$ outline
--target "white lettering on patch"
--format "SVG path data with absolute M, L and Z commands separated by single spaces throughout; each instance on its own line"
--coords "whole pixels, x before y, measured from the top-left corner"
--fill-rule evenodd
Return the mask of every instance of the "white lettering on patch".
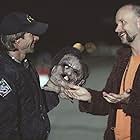
M 0 96 L 4 97 L 9 94 L 12 90 L 8 83 L 7 83 L 5 79 L 2 78 L 0 81 Z

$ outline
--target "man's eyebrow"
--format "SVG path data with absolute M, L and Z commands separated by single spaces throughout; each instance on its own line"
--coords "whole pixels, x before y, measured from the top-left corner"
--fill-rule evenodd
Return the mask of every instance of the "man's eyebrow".
M 127 21 L 123 19 L 118 20 L 122 23 L 127 23 Z

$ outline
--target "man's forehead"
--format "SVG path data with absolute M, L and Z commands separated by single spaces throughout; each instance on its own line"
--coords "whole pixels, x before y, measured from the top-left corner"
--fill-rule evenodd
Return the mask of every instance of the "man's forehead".
M 131 5 L 126 5 L 128 6 L 124 6 L 119 9 L 116 14 L 116 23 L 117 21 L 117 20 L 121 20 L 125 18 L 126 19 L 133 15 L 134 15 L 135 11 L 134 13 L 134 10 L 133 10 Z

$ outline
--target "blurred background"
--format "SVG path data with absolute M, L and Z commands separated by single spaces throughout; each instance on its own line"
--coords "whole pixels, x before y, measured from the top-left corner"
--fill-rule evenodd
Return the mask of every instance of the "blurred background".
M 1 0 L 0 9 L 0 20 L 5 15 L 12 11 L 23 11 L 28 13 L 32 15 L 35 19 L 44 22 L 48 22 L 49 26 L 48 32 L 42 38 L 40 42 L 36 48 L 37 49 L 36 54 L 39 51 L 47 51 L 53 54 L 57 52 L 61 48 L 72 44 L 76 42 L 86 43 L 87 42 L 92 41 L 97 44 L 104 43 L 109 46 L 112 45 L 120 45 L 120 41 L 114 32 L 115 24 L 115 20 L 114 22 L 116 10 L 124 4 L 131 3 L 140 3 L 139 0 L 106 0 L 108 1 L 102 0 Z
M 37 69 L 39 73 L 41 82 L 41 86 L 46 83 L 48 78 L 47 74 L 53 57 L 62 47 L 71 46 L 78 41 L 84 45 L 88 43 L 89 47 L 83 54 L 84 61 L 89 65 L 90 75 L 85 86 L 93 89 L 100 90 L 104 87 L 106 80 L 110 72 L 115 59 L 117 49 L 122 46 L 121 45 L 120 41 L 114 31 L 115 27 L 115 14 L 118 9 L 123 5 L 129 3 L 140 4 L 139 0 L 10 0 L 1 0 L 0 9 L 0 20 L 6 15 L 10 12 L 15 11 L 21 11 L 26 12 L 32 15 L 35 19 L 49 24 L 49 28 L 47 33 L 43 35 L 36 47 L 35 53 L 30 55 L 31 58 Z M 88 114 L 84 113 L 80 113 L 78 109 L 78 102 L 71 103 L 71 102 L 65 100 L 61 100 L 61 101 L 57 108 L 56 108 L 49 113 L 50 121 L 51 119 L 52 130 L 49 139 L 50 140 L 103 140 L 103 134 L 106 126 L 107 116 L 95 116 Z

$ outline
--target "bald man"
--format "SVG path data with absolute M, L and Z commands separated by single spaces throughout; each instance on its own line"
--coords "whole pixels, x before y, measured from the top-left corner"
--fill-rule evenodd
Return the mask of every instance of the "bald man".
M 140 6 L 136 5 L 128 4 L 130 5 L 125 5 L 118 10 L 116 14 L 116 23 L 117 25 L 115 31 L 118 35 L 121 40 L 122 44 L 126 45 L 118 51 L 117 59 L 115 64 L 105 86 L 105 88 L 101 91 L 96 91 L 92 89 L 87 89 L 79 86 L 69 85 L 70 89 L 66 94 L 70 97 L 79 100 L 79 105 L 80 111 L 89 113 L 95 115 L 109 115 L 108 120 L 107 128 L 104 135 L 104 140 L 140 140 L 140 65 L 139 67 L 140 61 Z

